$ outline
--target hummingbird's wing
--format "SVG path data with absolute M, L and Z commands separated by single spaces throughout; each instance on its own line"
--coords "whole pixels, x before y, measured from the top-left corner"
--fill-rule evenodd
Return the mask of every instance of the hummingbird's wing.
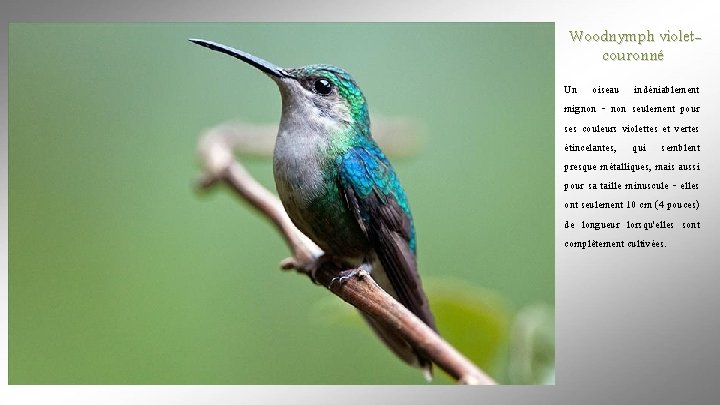
M 375 144 L 352 148 L 339 159 L 339 175 L 338 184 L 350 210 L 373 247 L 383 267 L 398 300 L 407 308 L 436 331 L 434 320 L 416 269 L 415 238 L 413 223 L 405 194 L 389 161 Z

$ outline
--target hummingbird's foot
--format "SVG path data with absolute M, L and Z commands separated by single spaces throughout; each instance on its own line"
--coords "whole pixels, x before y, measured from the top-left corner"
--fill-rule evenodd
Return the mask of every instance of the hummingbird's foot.
M 328 286 L 329 289 L 334 283 L 338 282 L 341 286 L 351 278 L 357 275 L 360 277 L 371 274 L 372 267 L 369 263 L 365 262 L 356 268 L 340 271 L 337 276 L 333 278 Z
M 328 264 L 334 268 L 346 268 L 347 270 L 338 271 L 337 276 L 333 277 L 327 287 L 331 288 L 337 281 L 341 286 L 352 277 L 356 275 L 360 277 L 371 274 L 372 266 L 369 262 L 362 262 L 357 268 L 350 264 L 335 256 L 325 253 L 311 260 L 307 260 L 300 262 L 294 257 L 289 257 L 281 261 L 280 265 L 283 270 L 295 270 L 308 276 L 314 284 L 323 284 L 318 281 L 317 272 L 324 266 Z M 353 268 L 347 269 L 349 267 Z

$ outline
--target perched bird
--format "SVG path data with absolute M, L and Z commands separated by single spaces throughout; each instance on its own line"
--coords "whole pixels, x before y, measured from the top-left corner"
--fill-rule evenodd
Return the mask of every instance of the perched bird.
M 371 137 L 367 102 L 358 85 L 345 70 L 329 65 L 314 65 L 285 69 L 245 52 L 213 42 L 199 39 L 189 39 L 194 43 L 239 59 L 260 70 L 277 83 L 282 97 L 282 113 L 273 156 L 273 168 L 277 191 L 287 213 L 298 229 L 312 239 L 328 257 L 350 269 L 371 268 L 371 275 L 378 284 L 429 326 L 436 329 L 433 317 L 416 268 L 416 237 L 407 197 L 389 161 Z M 403 360 L 409 364 L 425 369 L 427 378 L 431 376 L 431 362 L 392 330 L 365 316 L 377 335 Z M 354 275 L 357 270 L 348 270 L 340 275 L 341 280 Z

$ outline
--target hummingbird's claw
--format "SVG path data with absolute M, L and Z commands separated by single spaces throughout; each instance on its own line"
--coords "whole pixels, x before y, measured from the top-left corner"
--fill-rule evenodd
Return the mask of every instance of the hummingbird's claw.
M 357 274 L 358 274 L 360 270 L 356 268 L 354 269 L 344 270 L 338 273 L 338 276 L 332 278 L 328 287 L 329 289 L 336 282 L 338 282 L 341 286 L 351 278 Z
M 369 275 L 372 269 L 371 265 L 368 263 L 363 263 L 356 268 L 345 270 L 338 273 L 338 276 L 332 278 L 328 288 L 332 287 L 335 282 L 339 282 L 341 286 L 351 278 L 355 276 L 362 277 Z
M 320 284 L 316 275 L 317 271 L 325 264 L 330 263 L 341 268 L 348 265 L 341 265 L 337 259 L 328 254 L 323 254 L 311 261 L 301 261 L 294 257 L 289 257 L 284 259 L 279 263 L 282 270 L 295 270 L 308 276 L 314 284 Z M 331 288 L 336 282 L 341 286 L 351 278 L 356 275 L 362 277 L 370 274 L 372 270 L 372 265 L 367 262 L 363 262 L 359 267 L 339 271 L 337 276 L 333 277 L 327 287 Z

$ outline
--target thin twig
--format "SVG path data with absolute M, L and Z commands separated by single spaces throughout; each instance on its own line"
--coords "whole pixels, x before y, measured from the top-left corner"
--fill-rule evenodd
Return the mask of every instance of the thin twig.
M 332 282 L 340 270 L 331 262 L 317 261 L 323 251 L 294 226 L 277 197 L 257 182 L 235 158 L 233 152 L 233 145 L 239 144 L 233 138 L 241 135 L 224 127 L 219 127 L 207 131 L 200 139 L 199 150 L 205 173 L 198 183 L 200 189 L 207 189 L 219 183 L 224 183 L 271 221 L 283 236 L 291 249 L 292 256 L 282 261 L 280 266 L 284 269 L 294 269 L 309 276 L 316 282 L 324 286 L 339 297 L 357 308 L 381 324 L 394 329 L 414 347 L 460 383 L 493 385 L 495 381 L 487 375 L 379 286 L 364 271 L 342 283 Z

